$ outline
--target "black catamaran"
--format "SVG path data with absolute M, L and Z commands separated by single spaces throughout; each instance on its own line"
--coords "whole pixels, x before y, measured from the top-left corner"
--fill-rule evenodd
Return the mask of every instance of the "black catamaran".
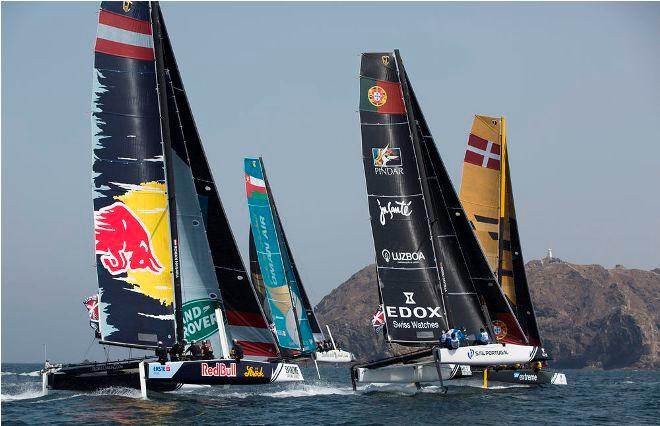
M 337 348 L 333 343 L 333 349 L 326 350 L 321 347 L 325 338 L 304 287 L 282 224 L 266 174 L 262 158 L 246 158 L 244 163 L 246 191 L 251 223 L 249 241 L 250 264 L 253 282 L 260 301 L 273 330 L 281 352 L 291 358 L 312 358 L 316 361 L 329 362 L 349 362 L 353 360 L 352 354 Z
M 417 383 L 469 375 L 469 366 L 503 365 L 549 358 L 543 348 L 527 345 L 526 338 L 483 254 L 442 161 L 398 53 L 366 53 L 362 55 L 360 75 L 360 115 L 364 165 L 372 230 L 376 254 L 379 299 L 385 319 L 384 331 L 387 342 L 420 348 L 418 352 L 353 367 L 352 374 L 354 385 L 358 382 L 392 382 Z M 438 342 L 443 330 L 465 328 L 471 340 L 484 328 L 493 337 L 495 319 L 507 325 L 512 344 L 493 344 L 463 347 L 453 350 L 438 348 Z
M 303 380 L 298 367 L 283 362 L 246 272 L 218 194 L 193 118 L 158 2 L 124 2 L 101 2 L 95 50 L 92 125 L 94 157 L 93 174 L 95 245 L 99 291 L 98 298 L 100 343 L 149 350 L 205 340 L 215 350 L 216 358 L 161 363 L 149 362 L 138 367 L 137 360 L 74 366 L 45 366 L 44 379 L 51 388 L 73 388 L 84 381 L 84 388 L 112 386 L 119 375 L 123 385 L 161 389 L 171 389 L 182 383 L 223 384 L 251 384 Z M 243 348 L 245 359 L 239 362 L 229 359 L 229 343 L 233 339 Z

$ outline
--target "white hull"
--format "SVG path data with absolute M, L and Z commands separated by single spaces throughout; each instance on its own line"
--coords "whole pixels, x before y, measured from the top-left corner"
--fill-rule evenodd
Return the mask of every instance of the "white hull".
M 509 344 L 504 345 L 500 344 L 489 344 L 487 345 L 482 345 L 463 347 L 453 350 L 443 348 L 439 349 L 441 364 L 458 364 L 474 366 L 484 366 L 503 365 L 524 364 L 529 362 L 538 357 L 548 358 L 544 349 L 536 346 L 528 346 Z
M 346 351 L 333 349 L 328 351 L 320 352 L 315 352 L 315 357 L 317 362 L 337 363 L 350 363 L 355 359 L 353 354 Z
M 356 368 L 357 375 L 356 380 L 359 383 L 397 383 L 402 384 L 419 383 L 436 382 L 440 380 L 438 376 L 436 365 L 432 361 L 426 363 L 402 365 L 395 365 L 371 369 L 365 368 Z M 472 375 L 471 371 L 469 366 L 463 366 L 442 364 L 440 368 L 443 380 L 448 380 L 460 377 L 468 377 Z

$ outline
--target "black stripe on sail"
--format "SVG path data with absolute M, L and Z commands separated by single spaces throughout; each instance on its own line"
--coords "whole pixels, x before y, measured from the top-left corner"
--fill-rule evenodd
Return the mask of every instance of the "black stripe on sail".
M 477 215 L 475 214 L 474 216 L 476 221 L 483 223 L 496 224 L 499 222 L 497 218 L 492 218 L 484 216 Z
M 498 240 L 499 236 L 500 235 L 496 232 L 488 232 L 489 236 L 494 240 Z
M 505 270 L 503 268 L 500 272 L 500 276 L 505 276 L 512 277 L 514 276 L 513 271 L 509 270 Z

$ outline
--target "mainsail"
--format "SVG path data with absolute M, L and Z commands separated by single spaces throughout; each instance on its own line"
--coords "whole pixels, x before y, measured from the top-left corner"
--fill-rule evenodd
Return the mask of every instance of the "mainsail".
M 392 342 L 407 344 L 425 344 L 437 342 L 441 329 L 449 327 L 465 327 L 473 335 L 482 327 L 493 333 L 491 318 L 511 311 L 485 259 L 470 227 L 432 138 L 397 51 L 393 53 L 370 53 L 362 55 L 360 82 L 360 110 L 364 163 L 373 235 L 376 249 L 379 286 L 386 319 L 387 339 Z
M 261 159 L 246 158 L 245 163 L 245 171 L 246 191 L 251 222 L 251 254 L 256 254 L 257 262 L 251 260 L 251 264 L 257 263 L 261 272 L 260 276 L 265 292 L 265 298 L 275 330 L 280 347 L 310 352 L 316 349 L 313 333 L 303 301 L 302 285 L 293 261 L 265 174 Z M 259 281 L 259 277 L 252 267 L 254 277 Z
M 217 306 L 223 310 L 227 319 L 229 334 L 240 341 L 248 357 L 276 357 L 278 352 L 250 283 L 221 204 L 197 131 L 158 4 L 145 2 L 102 2 L 96 48 L 93 108 L 95 232 L 100 301 L 101 334 L 104 342 L 130 346 L 153 347 L 160 341 L 170 347 L 175 341 L 210 339 L 219 350 L 219 334 L 214 311 Z
M 460 197 L 472 226 L 491 267 L 498 278 L 501 286 L 530 344 L 540 346 L 541 342 L 525 272 L 521 246 L 517 226 L 508 158 L 504 117 L 500 118 L 476 115 L 468 139 L 468 145 L 465 156 L 460 192 Z M 495 329 L 499 340 L 509 340 L 508 324 L 495 320 Z

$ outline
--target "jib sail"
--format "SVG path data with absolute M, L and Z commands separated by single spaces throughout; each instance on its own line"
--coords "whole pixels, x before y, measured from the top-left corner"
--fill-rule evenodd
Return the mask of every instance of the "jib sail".
M 414 92 L 408 83 L 404 86 L 409 88 L 412 108 L 418 131 L 417 138 L 420 143 L 428 191 L 435 216 L 430 223 L 434 231 L 434 242 L 437 252 L 442 253 L 440 268 L 448 278 L 444 288 L 448 313 L 451 324 L 455 327 L 465 327 L 470 335 L 483 327 L 488 330 L 491 336 L 495 335 L 494 320 L 507 324 L 512 342 L 524 342 L 525 337 L 514 315 L 491 270 L 472 229 L 437 149 L 418 103 Z M 403 71 L 405 82 L 407 77 Z
M 99 288 L 100 330 L 104 342 L 145 347 L 155 347 L 159 340 L 168 345 L 175 343 L 175 291 L 172 262 L 172 242 L 167 180 L 158 91 L 158 80 L 151 13 L 148 2 L 101 2 L 95 50 L 92 111 L 94 219 L 95 223 L 95 247 Z
M 273 337 L 269 330 L 245 270 L 205 155 L 165 26 L 162 23 L 164 38 L 164 68 L 168 86 L 167 88 L 170 129 L 173 150 L 172 161 L 176 192 L 176 210 L 181 272 L 182 320 L 186 341 L 210 339 L 215 349 L 220 347 L 219 339 L 227 336 L 219 336 L 214 309 L 219 305 L 224 311 L 230 337 L 238 340 L 248 358 L 276 357 L 278 353 Z
M 264 285 L 271 316 L 280 346 L 284 348 L 306 351 L 310 351 L 315 349 L 312 332 L 304 309 L 301 302 L 297 282 L 293 272 L 290 256 L 281 236 L 281 227 L 273 209 L 262 165 L 261 160 L 246 158 L 244 162 L 246 189 L 253 241 Z
M 518 234 L 508 162 L 504 118 L 476 115 L 470 133 L 464 161 L 460 193 L 460 198 L 476 235 L 487 258 L 492 271 L 494 271 L 523 331 L 531 344 L 540 345 L 540 338 L 525 274 L 523 257 Z M 509 324 L 496 318 L 493 323 L 498 340 L 518 342 L 522 340 L 509 334 Z

